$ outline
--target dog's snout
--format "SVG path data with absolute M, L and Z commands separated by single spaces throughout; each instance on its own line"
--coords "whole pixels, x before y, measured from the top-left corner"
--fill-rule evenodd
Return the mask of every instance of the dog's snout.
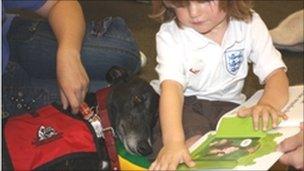
M 137 150 L 141 155 L 145 156 L 152 153 L 152 148 L 150 144 L 149 145 L 148 141 L 143 140 L 141 141 L 140 141 L 138 145 Z

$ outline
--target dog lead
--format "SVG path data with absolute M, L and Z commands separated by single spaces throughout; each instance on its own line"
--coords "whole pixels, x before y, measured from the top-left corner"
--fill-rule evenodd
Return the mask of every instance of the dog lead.
M 92 126 L 93 127 L 97 137 L 100 138 L 104 138 L 103 130 L 100 117 L 95 113 L 94 112 L 86 103 L 82 103 L 79 108 L 81 113 L 82 114 L 84 119 L 88 121 Z

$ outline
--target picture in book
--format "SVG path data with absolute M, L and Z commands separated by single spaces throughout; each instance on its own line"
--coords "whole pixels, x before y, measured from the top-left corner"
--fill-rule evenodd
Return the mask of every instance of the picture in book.
M 243 156 L 250 154 L 256 151 L 260 146 L 259 139 L 261 138 L 215 138 L 213 141 L 208 144 L 207 148 L 202 149 L 201 153 L 198 153 L 193 157 L 202 160 L 232 160 L 237 160 Z

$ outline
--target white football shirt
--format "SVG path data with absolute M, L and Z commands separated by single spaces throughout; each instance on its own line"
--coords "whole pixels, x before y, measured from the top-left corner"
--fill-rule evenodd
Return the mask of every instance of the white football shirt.
M 160 91 L 159 86 L 162 81 L 167 80 L 173 80 L 179 82 L 184 88 L 184 96 L 195 96 L 200 99 L 224 101 L 242 103 L 246 97 L 241 93 L 245 79 L 248 73 L 248 63 L 253 62 L 253 73 L 258 76 L 260 83 L 263 84 L 267 76 L 276 69 L 281 68 L 287 68 L 282 60 L 280 52 L 274 48 L 270 35 L 266 26 L 258 14 L 254 13 L 251 22 L 247 23 L 232 19 L 230 20 L 221 45 L 218 44 L 191 28 L 187 27 L 179 28 L 174 20 L 163 24 L 156 36 L 157 50 L 157 63 L 156 70 L 159 76 L 159 80 L 154 80 L 150 83 L 158 93 Z

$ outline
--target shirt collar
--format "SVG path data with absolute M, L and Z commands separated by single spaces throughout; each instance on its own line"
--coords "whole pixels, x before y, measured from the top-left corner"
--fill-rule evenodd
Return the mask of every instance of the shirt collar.
M 238 43 L 242 42 L 245 38 L 245 25 L 243 21 L 239 21 L 234 19 L 231 19 L 229 23 L 225 34 L 223 38 L 222 45 L 223 48 L 226 49 L 230 48 L 232 46 L 236 43 Z
M 192 43 L 190 43 L 192 47 L 190 48 L 197 49 L 204 48 L 206 46 L 210 43 L 212 43 L 212 40 L 209 39 L 192 28 L 183 26 L 182 30 L 185 34 L 186 35 L 186 39 L 189 39 L 185 41 L 190 42 Z

